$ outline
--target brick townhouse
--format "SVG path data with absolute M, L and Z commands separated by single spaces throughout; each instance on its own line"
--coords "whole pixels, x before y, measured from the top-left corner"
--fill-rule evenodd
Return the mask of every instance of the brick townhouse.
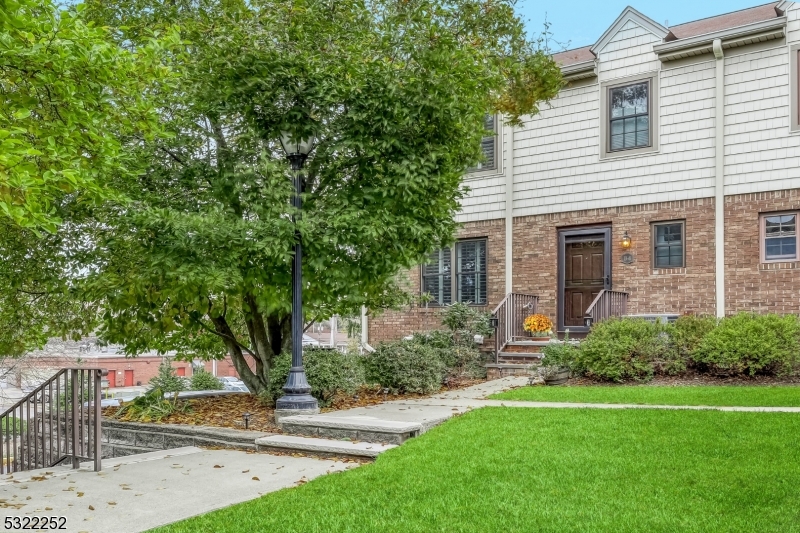
M 465 175 L 464 184 L 469 190 L 457 219 L 463 224 L 454 247 L 433 251 L 427 263 L 408 272 L 413 291 L 429 293 L 434 301 L 425 306 L 370 316 L 366 336 L 371 344 L 437 326 L 436 307 L 462 301 L 493 311 L 512 292 L 538 297 L 537 309 L 551 318 L 559 331 L 587 332 L 586 317 L 615 294 L 626 301 L 624 314 L 680 314 L 690 312 L 722 316 L 741 311 L 796 313 L 800 310 L 800 261 L 797 230 L 800 202 L 800 6 L 791 2 L 775 2 L 667 28 L 628 6 L 593 45 L 554 54 L 568 84 L 537 116 L 524 118 L 524 127 L 505 126 L 501 117 L 489 117 L 483 146 L 487 161 Z

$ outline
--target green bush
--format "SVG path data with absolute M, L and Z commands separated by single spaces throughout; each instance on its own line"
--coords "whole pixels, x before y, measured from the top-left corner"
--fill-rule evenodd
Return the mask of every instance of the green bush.
M 552 342 L 546 345 L 542 350 L 542 355 L 541 366 L 545 367 L 564 368 L 575 369 L 578 356 L 579 347 L 571 342 L 570 342 L 568 332 L 562 342 Z
M 671 340 L 671 350 L 661 366 L 656 363 L 656 372 L 662 371 L 668 374 L 678 374 L 686 371 L 689 366 L 693 366 L 692 354 L 704 337 L 718 325 L 718 318 L 711 316 L 704 316 L 686 315 L 678 318 L 676 322 L 666 327 Z
M 190 381 L 190 386 L 192 391 L 216 390 L 220 390 L 224 388 L 219 379 L 203 369 L 198 369 L 193 374 Z
M 704 336 L 692 352 L 693 360 L 712 372 L 724 374 L 746 374 L 753 375 L 760 373 L 790 374 L 795 372 L 800 362 L 800 319 L 794 315 L 786 315 L 782 316 L 774 314 L 758 315 L 750 313 L 741 313 L 722 320 L 717 327 Z
M 443 382 L 447 369 L 442 359 L 441 349 L 437 349 L 427 344 L 411 340 L 384 343 L 378 346 L 374 352 L 364 357 L 364 365 L 367 383 L 377 383 L 384 387 L 403 392 L 422 393 L 431 393 L 439 390 Z
M 594 325 L 587 337 L 581 344 L 575 362 L 575 369 L 592 377 L 619 382 L 632 379 L 637 380 L 650 380 L 655 373 L 655 362 L 667 360 L 671 357 L 670 340 L 665 326 L 659 323 L 655 324 L 642 319 L 626 318 L 613 318 Z
M 163 419 L 174 413 L 185 413 L 191 411 L 189 403 L 178 399 L 176 391 L 171 399 L 165 398 L 165 391 L 159 388 L 154 388 L 142 396 L 135 398 L 132 402 L 126 403 L 114 414 L 114 418 L 127 421 L 150 422 L 159 422 Z
M 312 389 L 311 394 L 318 399 L 322 406 L 329 404 L 336 392 L 340 391 L 352 394 L 365 382 L 364 371 L 361 361 L 363 356 L 351 354 L 344 354 L 336 350 L 320 348 L 304 348 L 303 361 L 308 381 Z M 275 359 L 270 378 L 270 395 L 273 400 L 279 398 L 283 393 L 282 388 L 286 381 L 291 367 L 291 354 L 282 354 Z
M 151 389 L 159 389 L 165 393 L 178 392 L 186 390 L 186 381 L 181 377 L 177 375 L 175 370 L 171 365 L 171 360 L 165 358 L 159 366 L 158 372 L 157 376 L 151 379 L 148 384 Z
M 437 354 L 447 370 L 448 379 L 463 376 L 474 378 L 485 377 L 486 371 L 484 366 L 485 356 L 475 346 L 471 337 L 469 342 L 457 342 L 454 333 L 440 330 L 434 330 L 426 332 L 415 333 L 411 342 L 425 345 L 433 349 Z

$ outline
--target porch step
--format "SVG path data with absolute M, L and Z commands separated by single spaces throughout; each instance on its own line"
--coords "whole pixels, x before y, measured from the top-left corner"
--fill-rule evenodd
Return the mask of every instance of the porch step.
M 297 435 L 338 439 L 345 439 L 375 443 L 401 444 L 405 441 L 422 433 L 424 429 L 421 423 L 389 420 L 384 420 L 369 416 L 298 415 L 282 418 L 280 423 L 281 427 L 285 432 Z
M 550 344 L 550 341 L 510 341 L 505 347 L 503 351 L 506 352 L 533 353 L 540 353 L 542 348 Z
M 499 352 L 497 359 L 497 363 L 538 365 L 542 358 L 542 353 L 518 352 Z
M 276 435 L 272 436 L 259 438 L 254 441 L 259 451 L 275 451 L 307 453 L 313 455 L 325 457 L 344 457 L 375 458 L 380 453 L 398 446 L 394 444 L 382 444 L 367 442 L 355 442 L 347 440 L 335 440 L 319 438 L 284 435 Z
M 502 363 L 491 363 L 484 365 L 487 370 L 487 379 L 491 380 L 518 375 L 533 375 L 538 365 L 528 364 Z

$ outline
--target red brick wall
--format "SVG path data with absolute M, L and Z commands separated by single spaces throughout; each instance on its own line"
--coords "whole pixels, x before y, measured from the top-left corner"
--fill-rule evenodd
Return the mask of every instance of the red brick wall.
M 487 237 L 487 305 L 482 308 L 491 311 L 505 297 L 505 219 L 492 220 L 465 224 L 457 235 L 461 239 Z M 442 325 L 439 316 L 441 308 L 435 307 L 424 308 L 415 307 L 397 311 L 386 311 L 376 316 L 370 316 L 368 327 L 369 344 L 374 345 L 383 341 L 401 338 L 414 332 L 436 329 Z M 415 268 L 408 271 L 409 289 L 413 294 L 420 294 L 420 268 Z
M 800 188 L 766 193 L 729 196 L 725 199 L 726 310 L 728 314 L 743 310 L 761 312 L 796 313 L 800 312 L 800 262 L 760 263 L 760 214 L 788 210 L 800 210 Z
M 693 200 L 568 212 L 515 218 L 513 228 L 514 233 L 513 288 L 515 292 L 535 294 L 539 296 L 539 310 L 555 322 L 556 314 L 558 230 L 580 226 L 610 225 L 612 229 L 611 258 L 612 285 L 614 289 L 629 292 L 629 313 L 693 312 L 702 313 L 715 313 L 714 279 L 714 212 L 713 199 Z M 651 222 L 685 220 L 686 242 L 686 267 L 679 269 L 653 269 L 651 265 Z M 634 262 L 628 265 L 621 263 L 622 249 L 620 242 L 626 230 L 633 241 L 629 251 L 634 257 Z
M 716 310 L 715 295 L 715 255 L 714 198 L 701 199 L 578 211 L 514 218 L 513 291 L 534 294 L 540 296 L 540 311 L 556 320 L 558 229 L 597 225 L 610 225 L 612 229 L 612 273 L 613 289 L 630 292 L 629 313 L 685 313 L 714 314 Z M 783 263 L 761 264 L 759 214 L 787 210 L 800 210 L 800 189 L 731 196 L 725 199 L 726 287 L 726 314 L 742 311 L 800 313 L 800 261 Z M 686 267 L 678 269 L 653 269 L 651 262 L 651 223 L 685 219 L 686 243 Z M 459 238 L 487 236 L 489 245 L 489 311 L 504 297 L 504 219 L 465 225 Z M 370 320 L 369 343 L 398 338 L 416 331 L 434 328 L 437 323 L 435 316 L 427 318 L 424 309 L 410 309 L 399 312 L 388 312 Z M 620 240 L 626 230 L 632 239 L 631 252 L 636 260 L 630 265 L 622 264 Z M 419 269 L 409 272 L 414 293 L 419 292 Z

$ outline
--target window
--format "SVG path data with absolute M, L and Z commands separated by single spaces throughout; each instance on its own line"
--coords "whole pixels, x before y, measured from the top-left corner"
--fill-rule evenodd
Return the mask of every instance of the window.
M 422 266 L 422 292 L 429 293 L 432 298 L 431 305 L 448 305 L 455 301 L 484 306 L 487 302 L 487 278 L 486 271 L 487 243 L 486 239 L 458 241 L 453 248 L 445 248 L 435 251 L 429 255 L 428 262 Z M 452 275 L 452 259 L 455 255 L 456 275 Z
M 798 213 L 778 213 L 761 216 L 762 252 L 762 261 L 792 261 L 798 259 L 798 240 L 797 223 Z
M 650 145 L 649 116 L 649 82 L 644 82 L 621 87 L 612 88 L 609 95 L 610 103 L 610 144 L 609 151 L 615 151 L 646 147 Z
M 484 122 L 484 127 L 486 131 L 486 135 L 482 139 L 481 144 L 484 160 L 468 170 L 468 172 L 475 172 L 479 171 L 492 170 L 497 168 L 496 154 L 497 134 L 497 123 L 495 115 L 486 114 Z
M 600 92 L 601 121 L 600 128 L 600 158 L 619 157 L 657 151 L 658 147 L 658 73 L 653 73 L 647 76 L 639 76 L 602 82 Z
M 653 268 L 680 268 L 685 267 L 685 224 L 682 220 L 677 222 L 670 222 L 653 224 L 652 230 L 653 238 Z
M 457 262 L 457 277 L 458 301 L 463 303 L 486 304 L 486 240 L 474 240 L 460 242 L 456 244 Z

